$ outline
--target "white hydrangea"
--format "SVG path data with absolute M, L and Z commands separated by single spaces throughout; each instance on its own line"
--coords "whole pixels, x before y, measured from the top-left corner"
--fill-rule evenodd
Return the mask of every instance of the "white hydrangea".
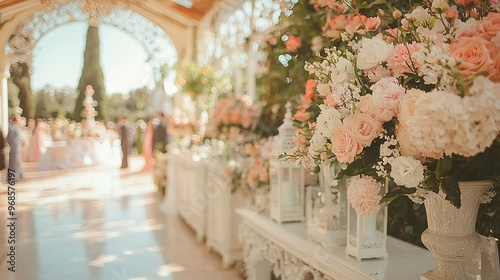
M 435 159 L 441 157 L 443 153 L 450 155 L 456 150 L 452 147 L 453 139 L 457 133 L 457 130 L 464 121 L 465 111 L 463 107 L 461 98 L 456 94 L 445 92 L 434 91 L 434 92 L 424 94 L 419 97 L 415 104 L 415 110 L 413 116 L 408 118 L 407 127 L 412 128 L 406 131 L 408 134 L 407 140 L 413 141 L 414 146 L 419 152 L 425 156 L 433 155 Z M 404 139 L 397 139 L 401 142 Z
M 472 156 L 483 151 L 494 142 L 500 131 L 500 96 L 500 84 L 491 82 L 487 77 L 480 76 L 475 78 L 472 85 L 469 89 L 469 95 L 463 98 L 463 106 L 466 111 L 465 116 L 465 120 L 458 129 L 453 141 L 454 152 L 464 156 Z
M 342 126 L 341 115 L 339 111 L 332 107 L 328 106 L 321 106 L 321 112 L 317 118 L 316 123 L 317 123 L 316 128 L 318 132 L 322 134 L 325 138 L 331 139 L 334 133 Z

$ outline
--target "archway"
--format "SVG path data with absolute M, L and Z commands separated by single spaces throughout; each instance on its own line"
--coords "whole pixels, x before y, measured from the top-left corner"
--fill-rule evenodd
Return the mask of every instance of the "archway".
M 32 53 L 34 47 L 38 41 L 50 31 L 62 25 L 74 22 L 87 22 L 89 17 L 76 7 L 75 3 L 72 2 L 49 12 L 42 10 L 27 9 L 24 16 L 18 15 L 13 21 L 17 20 L 17 24 L 13 30 L 12 34 L 8 35 L 8 39 L 0 40 L 6 42 L 5 51 L 1 60 L 4 73 L 2 77 L 2 87 L 0 87 L 0 93 L 2 96 L 2 116 L 1 127 L 5 127 L 7 123 L 7 90 L 6 81 L 8 77 L 8 71 L 10 64 L 18 62 L 24 62 L 31 63 Z M 108 13 L 102 15 L 99 19 L 99 24 L 109 25 L 117 28 L 132 36 L 141 45 L 148 56 L 147 62 L 152 68 L 157 69 L 164 65 L 168 65 L 172 69 L 176 63 L 179 57 L 179 53 L 186 54 L 186 46 L 178 43 L 174 43 L 167 33 L 164 26 L 161 27 L 140 14 L 131 10 L 115 7 Z M 29 20 L 19 20 L 19 18 L 24 17 L 31 12 L 32 16 Z M 164 52 L 165 49 L 174 50 L 171 52 Z M 181 53 L 178 51 L 180 46 Z

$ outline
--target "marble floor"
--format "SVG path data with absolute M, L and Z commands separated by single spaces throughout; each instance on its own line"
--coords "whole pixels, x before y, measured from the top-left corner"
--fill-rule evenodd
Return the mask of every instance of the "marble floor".
M 194 233 L 178 216 L 175 211 L 173 197 L 170 192 L 165 199 L 157 192 L 150 173 L 140 172 L 144 161 L 139 157 L 131 157 L 130 169 L 124 170 L 111 166 L 96 168 L 87 168 L 64 171 L 53 171 L 37 172 L 35 166 L 26 166 L 28 170 L 26 178 L 16 184 L 15 227 L 15 235 L 11 236 L 8 208 L 7 183 L 2 183 L 0 191 L 0 279 L 37 280 L 50 280 L 69 279 L 73 280 L 98 279 L 112 280 L 133 279 L 139 280 L 152 279 L 187 280 L 205 279 L 210 280 L 239 280 L 243 279 L 236 269 L 223 270 L 220 256 L 207 251 L 204 244 L 196 242 Z M 10 249 L 9 240 L 15 240 L 15 272 L 9 272 Z

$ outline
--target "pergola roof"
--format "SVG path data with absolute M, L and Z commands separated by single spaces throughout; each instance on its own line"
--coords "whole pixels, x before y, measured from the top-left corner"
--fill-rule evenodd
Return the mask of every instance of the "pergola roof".
M 216 3 L 224 1 L 218 0 L 190 0 L 193 4 L 189 9 L 177 3 L 179 1 L 165 0 L 118 0 L 118 5 L 126 7 L 134 7 L 145 10 L 150 13 L 156 14 L 161 13 L 166 20 L 169 21 L 179 22 L 179 24 L 184 24 L 191 25 L 182 21 L 184 19 L 195 22 L 200 20 L 214 7 Z M 4 0 L 0 2 L 0 17 L 4 12 L 4 11 L 25 5 L 32 5 L 39 1 L 14 0 Z M 183 0 L 188 2 L 189 0 Z

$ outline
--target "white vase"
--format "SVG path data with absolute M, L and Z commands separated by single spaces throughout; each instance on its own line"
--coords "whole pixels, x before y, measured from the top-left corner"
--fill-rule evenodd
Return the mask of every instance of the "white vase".
M 422 233 L 422 241 L 432 254 L 438 261 L 437 267 L 421 275 L 421 280 L 461 280 L 470 279 L 465 270 L 464 260 L 476 250 L 480 242 L 480 236 L 475 233 L 475 227 L 478 210 L 482 196 L 492 185 L 491 181 L 472 181 L 468 182 L 459 182 L 461 194 L 461 207 L 458 209 L 449 202 L 444 199 L 445 194 L 440 191 L 438 194 L 431 192 L 424 202 L 427 215 L 428 228 Z
M 270 201 L 268 188 L 264 188 L 262 189 L 257 189 L 255 194 L 254 197 L 254 201 L 257 208 L 257 211 L 262 214 L 268 214 L 270 205 L 269 206 Z

